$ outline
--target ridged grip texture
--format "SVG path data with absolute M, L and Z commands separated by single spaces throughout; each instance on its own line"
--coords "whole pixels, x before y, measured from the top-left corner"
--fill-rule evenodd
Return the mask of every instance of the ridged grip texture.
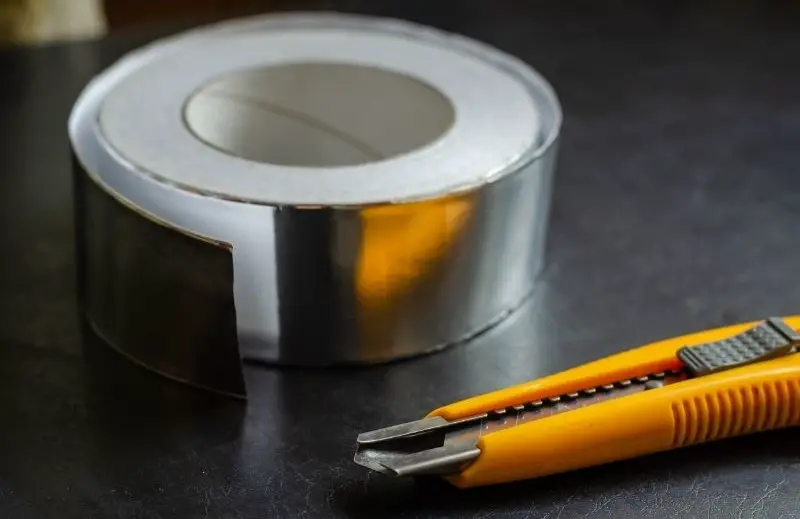
M 464 488 L 539 477 L 665 451 L 698 443 L 800 424 L 800 353 L 794 353 L 668 384 L 662 387 L 600 402 L 483 435 L 477 443 L 482 455 L 458 475 L 447 479 L 456 486 Z M 666 340 L 628 351 L 539 380 L 472 399 L 437 410 L 435 414 L 448 418 L 461 416 L 477 409 L 496 409 L 587 387 L 632 376 L 632 372 L 653 373 L 653 368 L 680 369 L 676 353 L 680 348 L 724 340 L 752 328 L 756 323 L 745 323 Z M 800 316 L 784 319 L 791 329 L 800 329 Z
M 754 383 L 725 388 L 704 395 L 682 399 L 672 404 L 674 427 L 673 446 L 679 447 L 746 434 L 791 426 L 800 425 L 800 377 L 787 377 L 759 383 Z

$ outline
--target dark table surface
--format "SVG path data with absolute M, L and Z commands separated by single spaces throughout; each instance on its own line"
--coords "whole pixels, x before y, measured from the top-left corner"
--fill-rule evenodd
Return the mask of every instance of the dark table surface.
M 69 162 L 65 121 L 72 102 L 85 81 L 124 52 L 164 32 L 123 34 L 101 41 L 0 52 L 0 216 L 4 233 L 0 290 L 0 515 L 3 519 L 112 517 L 161 518 L 353 517 L 358 518 L 487 517 L 549 518 L 592 517 L 707 517 L 762 518 L 800 517 L 800 442 L 794 430 L 765 434 L 523 483 L 466 491 L 421 486 L 372 474 L 351 462 L 356 433 L 415 418 L 440 404 L 539 376 L 654 339 L 728 323 L 800 311 L 800 288 L 793 276 L 800 261 L 800 65 L 800 12 L 780 3 L 729 4 L 631 2 L 486 2 L 458 2 L 458 11 L 420 1 L 366 3 L 357 10 L 413 19 L 480 38 L 526 59 L 552 81 L 564 105 L 565 119 L 549 249 L 549 265 L 540 288 L 525 307 L 500 326 L 471 343 L 426 358 L 374 368 L 341 370 L 283 370 L 247 365 L 246 374 L 251 393 L 248 404 L 211 397 L 158 378 L 131 365 L 82 335 L 76 318 Z

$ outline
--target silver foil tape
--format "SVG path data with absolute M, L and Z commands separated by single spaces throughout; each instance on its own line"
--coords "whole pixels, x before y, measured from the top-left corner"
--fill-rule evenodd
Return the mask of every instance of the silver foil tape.
M 139 363 L 173 378 L 226 393 L 244 394 L 241 359 L 299 365 L 374 363 L 430 352 L 470 338 L 503 319 L 530 294 L 542 265 L 561 113 L 552 88 L 525 63 L 476 41 L 405 22 L 335 14 L 284 14 L 231 21 L 187 32 L 131 52 L 93 80 L 80 95 L 69 120 L 75 175 L 81 303 L 88 324 L 104 340 Z

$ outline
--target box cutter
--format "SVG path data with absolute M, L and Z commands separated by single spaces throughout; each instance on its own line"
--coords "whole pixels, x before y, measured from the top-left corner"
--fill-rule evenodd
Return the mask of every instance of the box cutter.
M 709 330 L 646 345 L 534 381 L 462 401 L 434 410 L 424 419 L 361 434 L 354 460 L 359 464 L 382 473 L 400 476 L 434 475 L 443 477 L 456 486 L 463 488 L 534 478 L 735 436 L 800 424 L 800 335 L 794 330 L 800 326 L 800 315 Z

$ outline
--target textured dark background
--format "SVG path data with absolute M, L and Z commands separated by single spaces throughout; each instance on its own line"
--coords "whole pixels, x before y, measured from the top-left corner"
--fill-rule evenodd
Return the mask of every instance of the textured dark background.
M 246 367 L 251 396 L 248 405 L 202 395 L 139 370 L 82 335 L 75 316 L 70 176 L 65 121 L 74 97 L 89 78 L 124 52 L 160 34 L 155 31 L 120 32 L 105 41 L 0 52 L 0 216 L 4 233 L 0 279 L 0 518 L 174 518 L 350 517 L 354 518 L 493 517 L 537 518 L 606 517 L 800 518 L 800 444 L 796 431 L 764 434 L 530 482 L 462 492 L 379 477 L 351 464 L 356 433 L 414 418 L 440 404 L 522 381 L 654 339 L 726 323 L 800 311 L 800 292 L 794 270 L 800 263 L 800 174 L 800 13 L 788 3 L 604 2 L 483 1 L 448 4 L 424 1 L 316 4 L 408 18 L 478 37 L 527 60 L 551 80 L 563 101 L 565 120 L 550 242 L 549 267 L 539 291 L 518 314 L 472 343 L 423 359 L 367 369 L 311 371 Z

